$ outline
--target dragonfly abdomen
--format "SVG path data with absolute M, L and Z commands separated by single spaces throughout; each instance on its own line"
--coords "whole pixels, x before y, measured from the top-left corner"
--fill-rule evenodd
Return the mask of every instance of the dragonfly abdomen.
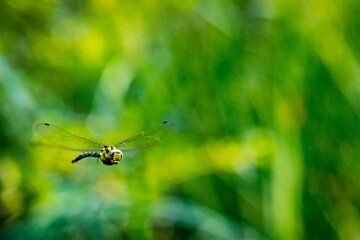
M 85 152 L 78 156 L 73 160 L 72 159 L 72 163 L 75 163 L 79 161 L 84 158 L 89 157 L 101 158 L 100 157 L 100 153 L 96 152 L 91 152 L 91 151 L 89 152 Z

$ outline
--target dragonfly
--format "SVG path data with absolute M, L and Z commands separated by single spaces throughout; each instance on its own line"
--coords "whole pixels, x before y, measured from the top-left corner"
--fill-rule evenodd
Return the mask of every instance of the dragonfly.
M 131 151 L 138 150 L 152 146 L 160 142 L 160 133 L 171 129 L 173 124 L 171 121 L 164 121 L 159 124 L 154 126 L 153 127 L 134 136 L 121 141 L 115 144 L 111 145 L 102 144 L 70 132 L 62 128 L 49 123 L 40 123 L 35 126 L 35 129 L 37 133 L 53 146 L 67 150 L 83 152 L 71 161 L 74 164 L 86 158 L 96 158 L 101 160 L 104 165 L 117 165 L 124 157 L 124 153 Z

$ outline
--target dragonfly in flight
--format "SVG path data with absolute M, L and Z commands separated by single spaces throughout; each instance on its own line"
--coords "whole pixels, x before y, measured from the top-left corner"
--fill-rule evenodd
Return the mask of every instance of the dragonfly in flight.
M 71 161 L 75 164 L 85 158 L 96 158 L 101 160 L 104 165 L 116 165 L 123 159 L 124 155 L 127 151 L 137 150 L 155 145 L 160 141 L 159 134 L 163 131 L 169 130 L 173 124 L 169 121 L 163 121 L 163 122 L 143 132 L 112 145 L 105 145 L 83 137 L 74 134 L 66 130 L 52 124 L 46 123 L 40 123 L 35 126 L 36 132 L 52 145 L 63 149 L 83 152 Z

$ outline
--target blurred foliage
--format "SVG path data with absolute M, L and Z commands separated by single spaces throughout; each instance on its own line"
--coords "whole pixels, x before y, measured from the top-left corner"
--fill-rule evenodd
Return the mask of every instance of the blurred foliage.
M 82 0 L 70 1 L 42 0 L 38 1 L 2 0 L 0 7 L 0 237 L 6 239 L 358 239 L 360 235 L 360 167 L 358 160 L 360 145 L 359 111 L 360 107 L 360 46 L 357 41 L 360 31 L 360 2 L 353 0 L 343 1 L 233 1 L 229 0 L 191 1 L 104 1 Z M 38 122 L 50 122 L 83 136 L 109 143 L 117 142 L 162 121 L 170 120 L 176 123 L 175 131 L 168 134 L 160 145 L 139 153 L 117 166 L 80 166 L 70 164 L 77 153 L 31 144 L 39 140 L 32 127 Z

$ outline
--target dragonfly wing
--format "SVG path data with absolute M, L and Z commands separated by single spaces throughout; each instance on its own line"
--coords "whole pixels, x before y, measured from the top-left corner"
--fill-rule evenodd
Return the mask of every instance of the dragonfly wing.
M 116 144 L 114 145 L 122 151 L 127 151 L 138 150 L 152 146 L 160 142 L 161 136 L 163 133 L 168 131 L 173 128 L 173 123 L 169 121 L 165 121 L 135 136 L 131 137 Z
M 43 137 L 46 140 L 52 145 L 61 148 L 77 151 L 88 151 L 101 149 L 104 145 L 83 137 L 78 136 L 68 131 L 54 125 L 47 123 L 40 123 L 35 126 L 35 129 L 39 135 Z

